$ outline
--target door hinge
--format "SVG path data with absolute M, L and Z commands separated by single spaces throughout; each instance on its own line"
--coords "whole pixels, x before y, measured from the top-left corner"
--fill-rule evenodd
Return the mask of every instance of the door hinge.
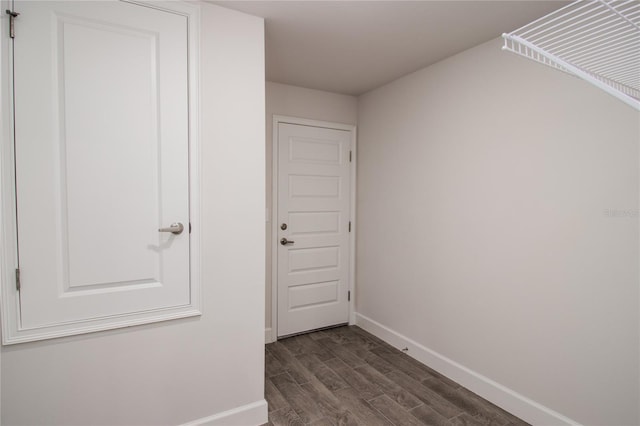
M 350 151 L 349 154 L 349 162 L 352 162 L 352 151 Z
M 20 14 L 14 11 L 8 10 L 8 8 L 5 12 L 9 15 L 9 35 L 11 39 L 15 38 L 15 18 L 17 18 Z
M 348 232 L 351 232 L 351 221 L 349 221 L 348 226 Z
M 18 268 L 15 269 L 16 285 L 16 290 L 19 291 L 20 291 L 21 287 L 20 276 L 20 269 Z
M 192 231 L 192 227 L 190 221 L 189 223 L 189 233 L 190 235 Z
M 352 300 L 351 299 L 351 291 L 348 291 L 348 301 Z

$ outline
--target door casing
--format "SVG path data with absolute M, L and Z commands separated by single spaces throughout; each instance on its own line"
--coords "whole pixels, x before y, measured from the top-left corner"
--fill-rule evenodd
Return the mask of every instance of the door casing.
M 349 303 L 349 325 L 355 324 L 355 293 L 356 271 L 355 265 L 356 243 L 356 198 L 357 156 L 357 126 L 339 123 L 322 121 L 281 115 L 273 115 L 273 123 L 272 144 L 273 148 L 272 163 L 272 210 L 270 215 L 271 221 L 271 263 L 272 267 L 271 274 L 271 335 L 266 335 L 266 343 L 275 342 L 277 339 L 278 319 L 278 228 L 278 169 L 278 124 L 291 124 L 349 131 L 351 135 L 351 145 L 352 157 L 350 175 L 351 182 L 350 189 L 350 213 L 351 231 L 349 237 L 349 249 L 350 253 L 349 262 L 349 279 L 348 286 L 351 297 Z
M 25 330 L 20 327 L 20 300 L 16 285 L 15 270 L 18 264 L 17 228 L 15 181 L 13 107 L 13 73 L 11 56 L 12 48 L 12 39 L 8 37 L 9 21 L 4 13 L 0 21 L 0 123 L 0 189 L 0 275 L 2 318 L 2 344 L 5 345 L 66 336 L 200 315 L 201 310 L 200 263 L 200 178 L 199 73 L 200 6 L 184 2 L 162 1 L 141 1 L 119 0 L 184 16 L 188 22 L 188 47 L 189 147 L 189 200 L 190 220 L 192 231 L 190 237 L 190 262 L 191 300 L 189 304 L 177 308 L 139 313 L 112 318 L 105 318 L 37 329 Z M 3 10 L 12 8 L 13 1 L 1 0 L 0 5 Z M 19 37 L 19 16 L 16 21 L 16 37 Z

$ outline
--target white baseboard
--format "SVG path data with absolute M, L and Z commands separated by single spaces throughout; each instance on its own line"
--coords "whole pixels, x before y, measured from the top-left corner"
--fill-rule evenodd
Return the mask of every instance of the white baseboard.
M 268 422 L 268 407 L 265 399 L 206 417 L 202 418 L 184 424 L 181 426 L 250 426 L 254 425 L 256 426 L 264 424 Z
M 265 328 L 265 344 L 268 344 L 276 341 L 276 339 L 274 339 L 272 332 L 272 328 Z
M 407 354 L 417 360 L 460 384 L 478 395 L 529 423 L 536 425 L 579 425 L 579 423 L 536 402 L 480 374 L 430 349 L 391 329 L 361 314 L 356 313 L 356 325 L 399 349 L 408 348 Z

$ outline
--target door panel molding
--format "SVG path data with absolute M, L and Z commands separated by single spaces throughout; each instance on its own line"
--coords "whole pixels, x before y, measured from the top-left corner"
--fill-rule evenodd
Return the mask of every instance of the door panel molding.
M 188 154 L 189 172 L 189 190 L 188 203 L 191 234 L 189 240 L 190 261 L 189 266 L 190 284 L 189 301 L 178 306 L 152 308 L 140 311 L 75 321 L 29 329 L 21 326 L 20 294 L 17 288 L 16 269 L 18 265 L 18 232 L 16 212 L 14 127 L 12 41 L 9 36 L 8 19 L 0 19 L 0 97 L 2 111 L 0 117 L 0 188 L 2 192 L 0 199 L 0 269 L 2 312 L 2 341 L 5 345 L 99 331 L 201 315 L 200 258 L 200 183 L 199 72 L 200 6 L 185 2 L 161 2 L 123 1 L 140 7 L 158 10 L 186 17 L 187 23 L 187 41 L 188 57 L 187 74 L 189 150 Z M 2 0 L 0 4 L 5 9 L 11 9 L 11 1 Z M 16 30 L 21 25 L 16 18 Z M 136 286 L 149 284 L 135 282 Z M 16 10 L 21 3 L 16 2 Z
M 270 216 L 272 233 L 271 250 L 271 262 L 272 266 L 271 279 L 271 337 L 267 339 L 267 343 L 277 341 L 278 331 L 278 261 L 279 243 L 278 181 L 279 171 L 278 163 L 279 153 L 279 124 L 290 124 L 328 129 L 349 131 L 351 136 L 351 144 L 352 158 L 350 170 L 350 177 L 349 200 L 350 208 L 349 219 L 351 223 L 349 238 L 349 277 L 348 288 L 351 296 L 349 300 L 349 324 L 355 324 L 355 289 L 356 275 L 355 262 L 356 240 L 356 202 L 357 150 L 357 128 L 353 125 L 315 120 L 281 115 L 273 115 L 272 150 L 272 210 Z M 327 163 L 335 161 L 331 156 L 331 152 L 324 147 L 317 147 L 320 149 L 324 148 L 327 153 Z M 320 212 L 316 213 L 330 215 L 333 211 Z M 326 232 L 331 233 L 332 225 Z M 310 167 L 313 167 L 313 162 L 309 162 Z M 311 143 L 315 141 L 303 141 Z

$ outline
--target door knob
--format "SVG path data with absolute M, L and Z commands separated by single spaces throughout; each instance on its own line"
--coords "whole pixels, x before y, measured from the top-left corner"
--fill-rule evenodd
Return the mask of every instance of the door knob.
M 288 244 L 294 244 L 294 241 L 290 240 L 287 240 L 287 238 L 283 238 L 280 240 L 280 244 L 284 246 Z
M 182 223 L 177 222 L 170 225 L 170 227 L 160 228 L 157 230 L 160 232 L 170 232 L 177 235 L 182 233 L 184 229 L 184 227 Z

